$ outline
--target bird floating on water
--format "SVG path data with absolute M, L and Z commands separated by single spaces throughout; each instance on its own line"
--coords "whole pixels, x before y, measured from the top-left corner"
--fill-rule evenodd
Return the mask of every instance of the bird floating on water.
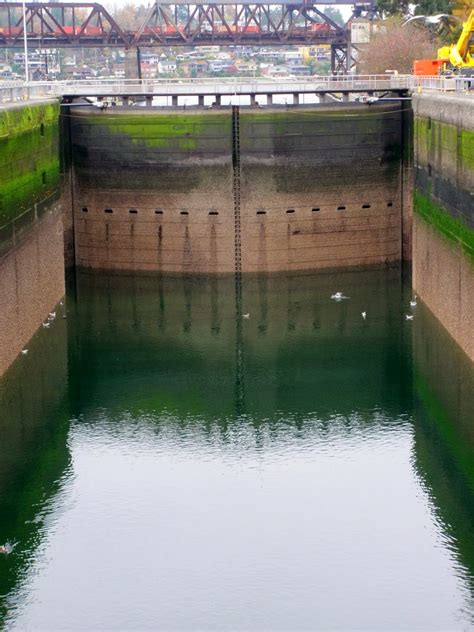
M 48 318 L 50 320 L 54 320 L 56 316 L 56 312 L 54 311 L 49 313 Z
M 28 353 L 28 349 L 22 349 L 21 353 L 24 355 L 27 355 Z
M 361 314 L 361 315 L 364 320 L 366 319 L 367 314 L 364 310 Z
M 415 294 L 413 298 L 410 302 L 410 307 L 413 308 L 417 306 L 417 295 Z
M 331 300 L 332 299 L 338 302 L 344 299 L 349 299 L 350 297 L 343 295 L 343 293 L 339 291 L 331 295 Z
M 43 322 L 42 324 L 43 328 L 49 328 L 51 323 L 49 322 Z
M 245 319 L 249 319 L 250 317 L 250 313 L 246 313 L 242 315 L 242 318 Z
M 414 316 L 412 314 L 409 314 L 405 315 L 406 320 L 411 320 L 409 321 L 413 320 Z

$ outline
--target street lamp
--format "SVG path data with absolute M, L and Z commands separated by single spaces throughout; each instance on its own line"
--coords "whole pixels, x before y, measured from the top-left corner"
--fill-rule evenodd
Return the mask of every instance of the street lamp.
M 27 38 L 26 15 L 26 11 L 25 2 L 26 1 L 22 0 L 23 22 L 23 33 L 24 47 L 25 69 L 25 80 L 27 84 L 29 81 L 28 57 L 27 44 Z

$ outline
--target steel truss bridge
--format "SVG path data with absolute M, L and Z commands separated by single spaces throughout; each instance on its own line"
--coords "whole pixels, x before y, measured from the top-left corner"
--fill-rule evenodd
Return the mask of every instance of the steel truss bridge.
M 280 0 L 276 5 L 260 0 L 240 4 L 230 0 L 204 3 L 176 0 L 173 5 L 156 1 L 150 8 L 142 24 L 134 31 L 123 29 L 103 6 L 97 3 L 55 2 L 25 2 L 26 37 L 33 48 L 119 47 L 128 50 L 134 48 L 160 46 L 236 45 L 245 46 L 298 45 L 312 45 L 325 44 L 331 46 L 332 72 L 345 72 L 351 67 L 350 19 L 344 26 L 338 25 L 320 9 L 317 5 L 348 5 L 347 0 L 296 0 Z M 0 48 L 22 47 L 24 42 L 23 2 L 0 2 Z M 372 15 L 375 10 L 375 0 L 359 0 L 353 6 L 353 16 Z

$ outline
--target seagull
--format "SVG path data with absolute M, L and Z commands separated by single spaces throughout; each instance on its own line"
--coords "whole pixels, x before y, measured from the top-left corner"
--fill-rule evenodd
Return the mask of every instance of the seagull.
M 413 299 L 410 302 L 410 307 L 413 308 L 417 306 L 417 295 L 414 295 Z
M 242 315 L 242 318 L 245 319 L 249 319 L 250 317 L 250 313 L 246 313 Z
M 43 328 L 49 328 L 50 326 L 50 322 L 43 322 L 42 324 Z
M 350 298 L 342 294 L 343 293 L 339 291 L 332 295 L 331 294 L 331 299 L 332 299 L 338 302 L 344 299 L 346 299 Z
M 365 320 L 367 315 L 367 314 L 364 310 L 361 314 L 363 319 Z
M 50 320 L 54 320 L 56 316 L 56 312 L 54 311 L 55 312 L 50 312 L 48 316 L 49 321 Z
M 21 353 L 24 355 L 27 355 L 28 353 L 28 349 L 22 349 Z
M 411 320 L 409 321 L 413 320 L 414 316 L 412 314 L 410 315 L 406 314 L 408 315 L 405 315 L 406 320 Z

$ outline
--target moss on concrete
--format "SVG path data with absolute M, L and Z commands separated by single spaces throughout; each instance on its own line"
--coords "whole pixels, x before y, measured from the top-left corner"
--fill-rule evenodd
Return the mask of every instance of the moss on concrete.
M 60 107 L 58 102 L 51 102 L 32 105 L 23 105 L 13 108 L 4 110 L 0 112 L 0 140 L 7 138 L 11 138 L 12 136 L 40 128 L 41 124 L 48 125 L 56 125 L 58 120 Z
M 414 211 L 421 217 L 449 240 L 457 245 L 474 261 L 474 231 L 461 220 L 454 218 L 445 211 L 428 197 L 418 192 L 414 193 Z
M 147 147 L 154 148 L 166 148 L 172 145 L 182 151 L 192 151 L 199 148 L 199 140 L 205 138 L 215 138 L 217 129 L 220 136 L 227 135 L 230 143 L 231 135 L 231 117 L 228 112 L 196 113 L 157 113 L 150 114 L 138 112 L 132 114 L 115 111 L 113 115 L 80 116 L 80 122 L 88 125 L 103 126 L 112 134 L 124 134 L 133 144 L 142 144 Z
M 474 131 L 463 129 L 461 132 L 461 150 L 460 155 L 462 163 L 464 167 L 470 170 L 474 171 Z
M 415 137 L 418 144 L 419 152 L 422 155 L 436 150 L 452 154 L 454 161 L 458 160 L 462 169 L 474 171 L 474 131 L 462 128 L 459 132 L 457 127 L 451 124 L 441 122 L 422 117 L 416 117 L 414 124 Z
M 33 105 L 26 105 L 0 112 L 0 226 L 5 225 L 34 204 L 50 196 L 58 189 L 59 183 L 58 120 L 59 114 L 59 105 L 55 103 Z

